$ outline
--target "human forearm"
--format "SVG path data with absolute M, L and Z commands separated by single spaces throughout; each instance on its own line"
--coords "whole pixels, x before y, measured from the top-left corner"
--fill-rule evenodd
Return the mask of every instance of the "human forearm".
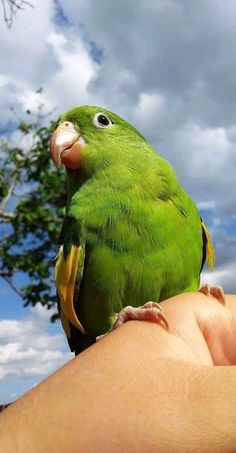
M 202 365 L 196 360 L 184 360 L 184 347 L 189 354 L 184 340 L 181 347 L 181 338 L 159 326 L 151 323 L 129 322 L 90 348 L 24 396 L 0 416 L 0 439 L 2 453 L 27 452 L 34 453 L 88 451 L 136 452 L 151 451 L 170 452 L 189 451 L 219 452 L 235 451 L 236 441 L 236 398 L 235 394 L 236 376 L 235 367 L 217 367 Z M 168 305 L 165 305 L 165 313 L 168 318 Z M 178 357 L 180 347 L 182 356 Z

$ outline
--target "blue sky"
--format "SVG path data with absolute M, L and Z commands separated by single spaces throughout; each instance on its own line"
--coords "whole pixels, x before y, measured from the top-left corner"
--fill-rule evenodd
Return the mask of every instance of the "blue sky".
M 0 116 L 0 135 L 9 137 L 17 143 L 19 136 L 15 129 L 15 118 L 10 109 L 11 105 L 19 117 L 28 108 L 33 112 L 37 111 L 39 103 L 43 103 L 46 111 L 52 111 L 55 119 L 59 113 L 75 105 L 90 104 L 103 106 L 121 115 L 137 127 L 158 150 L 164 156 L 172 163 L 184 187 L 197 204 L 214 240 L 217 260 L 215 269 L 211 274 L 206 268 L 203 275 L 203 281 L 222 285 L 227 292 L 235 292 L 236 254 L 236 200 L 235 196 L 236 136 L 236 111 L 235 106 L 236 74 L 236 6 L 234 1 L 186 0 L 102 0 L 98 2 L 94 0 L 49 0 L 40 2 L 33 1 L 34 8 L 27 7 L 15 16 L 11 31 L 2 24 L 0 30 L 1 53 L 0 70 L 1 103 Z M 0 402 L 15 398 L 71 358 L 64 335 L 59 323 L 49 324 L 49 313 L 38 306 L 34 309 L 22 308 L 22 301 L 4 282 L 0 280 Z M 35 93 L 40 86 L 44 88 L 43 93 Z M 18 283 L 24 282 L 20 275 Z

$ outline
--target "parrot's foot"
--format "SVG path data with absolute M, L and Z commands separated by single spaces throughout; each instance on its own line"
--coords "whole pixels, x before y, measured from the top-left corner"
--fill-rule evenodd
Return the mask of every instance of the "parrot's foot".
M 199 290 L 199 291 L 207 296 L 211 296 L 210 295 L 217 299 L 222 305 L 224 305 L 226 304 L 224 291 L 222 287 L 218 286 L 211 286 L 207 284 L 204 284 Z
M 120 311 L 115 322 L 109 330 L 109 331 L 102 335 L 96 337 L 96 342 L 102 338 L 113 330 L 117 328 L 126 322 L 131 320 L 150 321 L 155 322 L 159 324 L 164 324 L 166 329 L 169 330 L 169 325 L 163 313 L 159 303 L 153 302 L 148 302 L 142 306 L 138 307 L 127 306 Z

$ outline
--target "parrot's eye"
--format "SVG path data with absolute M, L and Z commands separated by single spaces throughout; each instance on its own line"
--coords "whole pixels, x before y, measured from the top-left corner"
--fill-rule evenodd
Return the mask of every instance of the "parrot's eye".
M 94 117 L 93 121 L 95 126 L 98 128 L 107 128 L 112 126 L 112 122 L 109 118 L 108 116 L 103 113 L 97 113 Z

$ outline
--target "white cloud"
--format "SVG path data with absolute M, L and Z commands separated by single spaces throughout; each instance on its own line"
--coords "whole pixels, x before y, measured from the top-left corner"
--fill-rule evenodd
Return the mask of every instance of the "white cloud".
M 214 200 L 204 201 L 205 200 L 198 202 L 198 204 L 197 205 L 199 210 L 214 210 L 216 206 L 216 202 Z
M 74 356 L 68 351 L 64 334 L 49 334 L 48 329 L 51 311 L 44 309 L 42 306 L 38 305 L 31 309 L 31 314 L 22 320 L 0 320 L 0 381 L 8 378 L 8 377 L 24 379 L 26 377 L 34 377 L 38 379 L 47 375 L 62 365 Z
M 219 286 L 219 284 L 222 288 L 227 290 L 227 292 L 235 294 L 236 290 L 235 278 L 236 272 L 236 264 L 234 263 L 229 265 L 227 265 L 223 266 L 212 272 L 208 271 L 204 271 L 201 277 L 201 283 L 202 285 L 207 283 L 208 284 L 212 286 Z
M 50 29 L 52 24 L 53 8 L 53 0 L 46 1 L 38 2 L 35 8 L 27 8 L 16 15 L 14 19 L 14 26 L 10 31 L 2 24 L 0 29 L 1 51 L 1 72 L 22 83 L 27 85 L 39 79 L 45 67 L 41 66 L 48 50 L 46 46 L 46 38 Z
M 190 179 L 198 179 L 201 184 L 209 185 L 213 183 L 215 188 L 216 178 L 221 177 L 222 181 L 225 175 L 230 172 L 231 164 L 231 157 L 234 151 L 232 144 L 228 139 L 226 129 L 222 127 L 218 128 L 209 128 L 201 127 L 195 123 L 187 123 L 173 132 L 172 138 L 175 155 L 174 161 L 175 160 L 177 168 L 180 167 L 185 177 Z
M 19 94 L 18 99 L 19 102 L 22 106 L 23 111 L 26 111 L 28 108 L 33 114 L 38 114 L 41 108 L 43 107 L 43 112 L 49 112 L 53 110 L 54 106 L 44 93 L 38 93 L 33 90 L 27 89 L 28 90 L 24 90 Z
M 139 99 L 138 103 L 135 109 L 135 115 L 139 120 L 143 121 L 149 121 L 153 122 L 153 119 L 158 122 L 160 116 L 163 112 L 164 109 L 166 105 L 165 97 L 161 94 L 156 92 L 151 92 L 153 93 L 141 93 Z
M 4 88 L 6 86 L 10 83 L 11 83 L 11 78 L 4 75 L 0 75 L 0 88 Z
M 85 103 L 87 99 L 88 93 L 87 91 L 88 85 L 94 75 L 95 75 L 97 64 L 93 62 L 81 38 L 78 35 L 77 39 L 73 36 L 69 39 L 62 34 L 55 33 L 50 33 L 47 40 L 50 45 L 56 64 L 55 68 L 50 78 L 48 91 L 49 95 L 54 101 L 55 105 L 62 104 L 70 106 Z

